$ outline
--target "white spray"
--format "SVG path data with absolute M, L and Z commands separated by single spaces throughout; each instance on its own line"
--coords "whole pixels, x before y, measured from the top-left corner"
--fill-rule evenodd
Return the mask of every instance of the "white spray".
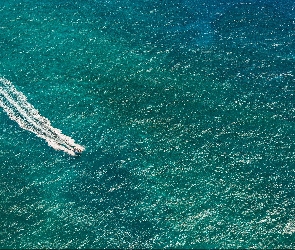
M 62 135 L 62 131 L 56 128 L 52 127 L 50 121 L 46 118 L 40 115 L 37 109 L 34 108 L 27 100 L 26 96 L 21 92 L 17 91 L 10 81 L 4 78 L 0 78 L 0 105 L 10 118 L 12 120 L 16 121 L 20 127 L 24 129 L 32 132 L 37 135 L 37 136 L 46 140 L 49 146 L 50 146 L 57 150 L 61 150 L 69 154 L 74 156 L 83 151 L 84 147 L 78 144 L 70 137 L 63 134 Z

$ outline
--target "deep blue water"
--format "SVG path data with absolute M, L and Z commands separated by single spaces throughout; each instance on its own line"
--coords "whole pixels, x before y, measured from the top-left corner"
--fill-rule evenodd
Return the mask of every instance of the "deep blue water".
M 2 0 L 0 4 L 0 76 L 10 80 L 52 124 L 87 148 L 80 157 L 73 157 L 49 147 L 45 141 L 22 129 L 1 110 L 0 157 L 0 248 L 234 248 L 295 248 L 295 155 L 294 151 L 295 121 L 295 5 L 294 1 L 214 0 L 176 0 L 172 1 L 126 0 L 37 0 Z

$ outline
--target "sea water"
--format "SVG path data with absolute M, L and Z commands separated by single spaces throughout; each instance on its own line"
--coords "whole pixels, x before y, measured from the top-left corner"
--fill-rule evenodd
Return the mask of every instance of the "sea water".
M 295 155 L 294 151 L 295 119 L 295 79 L 294 75 L 295 45 L 295 6 L 293 1 L 218 0 L 147 1 L 111 0 L 2 0 L 0 4 L 0 75 L 3 82 L 8 81 L 16 91 L 13 100 L 1 84 L 1 99 L 21 120 L 14 119 L 4 108 L 0 112 L 0 248 L 255 248 L 294 248 L 295 222 Z M 69 138 L 86 148 L 80 156 L 74 156 L 47 144 L 48 137 L 54 142 L 65 146 Z M 59 131 L 68 138 L 56 140 L 51 131 Z M 33 107 L 35 111 L 23 114 L 25 107 Z M 18 95 L 23 95 L 26 101 L 18 103 Z M 28 127 L 20 126 L 19 120 Z

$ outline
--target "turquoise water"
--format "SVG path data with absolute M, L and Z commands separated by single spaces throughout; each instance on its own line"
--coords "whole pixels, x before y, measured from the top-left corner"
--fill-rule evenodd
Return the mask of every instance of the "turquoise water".
M 273 248 L 295 248 L 295 155 L 294 151 L 295 117 L 294 81 L 295 39 L 295 4 L 291 1 L 211 1 L 207 0 L 139 1 L 118 0 L 114 1 L 84 0 L 77 1 L 59 0 L 2 0 L 0 4 L 0 75 L 10 81 L 54 126 L 86 148 L 81 156 L 73 157 L 49 147 L 45 141 L 22 129 L 1 110 L 0 157 L 0 248 Z

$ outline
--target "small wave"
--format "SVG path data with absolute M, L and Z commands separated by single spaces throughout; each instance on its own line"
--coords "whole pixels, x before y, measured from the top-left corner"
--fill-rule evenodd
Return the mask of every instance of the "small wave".
M 52 127 L 50 121 L 46 118 L 40 115 L 38 110 L 33 107 L 27 100 L 26 96 L 21 92 L 16 90 L 10 81 L 4 78 L 0 78 L 0 105 L 10 118 L 12 120 L 16 121 L 20 127 L 24 129 L 32 132 L 39 137 L 45 139 L 49 146 L 50 146 L 57 150 L 61 150 L 73 156 L 75 156 L 83 151 L 84 147 L 78 144 L 70 137 L 63 134 L 62 135 L 62 131 L 56 128 Z

